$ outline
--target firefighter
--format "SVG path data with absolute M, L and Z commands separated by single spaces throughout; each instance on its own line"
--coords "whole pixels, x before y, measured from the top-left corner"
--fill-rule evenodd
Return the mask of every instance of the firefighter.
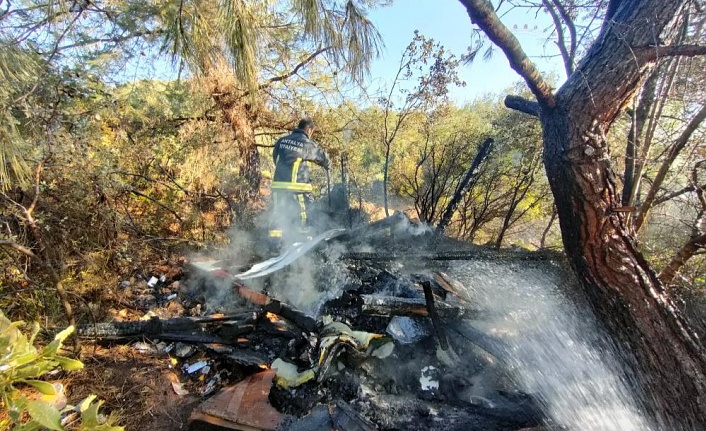
M 273 201 L 272 221 L 269 232 L 269 236 L 273 244 L 278 245 L 285 243 L 290 243 L 310 237 L 308 207 L 311 201 L 312 186 L 310 180 L 308 162 L 313 162 L 328 170 L 330 163 L 328 156 L 311 138 L 314 128 L 314 121 L 308 118 L 301 120 L 291 134 L 279 138 L 275 144 L 273 154 L 275 170 L 271 186 Z

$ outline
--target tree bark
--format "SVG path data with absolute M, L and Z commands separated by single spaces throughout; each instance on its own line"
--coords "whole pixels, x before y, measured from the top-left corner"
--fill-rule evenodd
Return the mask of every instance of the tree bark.
M 631 0 L 611 1 L 611 19 L 604 23 L 601 33 L 573 74 L 552 98 L 541 89 L 542 80 L 535 75 L 532 67 L 516 67 L 518 56 L 515 37 L 504 37 L 499 19 L 488 18 L 490 2 L 483 0 L 460 0 L 467 8 L 470 18 L 504 50 L 515 70 L 523 76 L 538 100 L 543 131 L 545 168 L 556 203 L 565 251 L 599 318 L 614 336 L 626 360 L 633 366 L 644 400 L 663 429 L 706 429 L 706 358 L 703 347 L 674 305 L 663 285 L 636 246 L 624 213 L 612 210 L 621 206 L 616 176 L 611 165 L 605 135 L 624 105 L 630 100 L 654 67 L 653 63 L 634 56 L 633 48 L 653 44 L 656 36 L 667 43 L 673 33 L 675 18 L 685 4 L 686 0 Z
M 598 316 L 616 338 L 626 358 L 637 372 L 646 401 L 670 429 L 703 429 L 706 424 L 706 405 L 703 397 L 706 393 L 706 365 L 701 344 L 688 329 L 685 319 L 678 312 L 657 276 L 636 247 L 627 227 L 624 214 L 612 211 L 619 203 L 615 177 L 604 154 L 599 161 L 584 154 L 573 160 L 565 156 L 573 144 L 584 141 L 576 127 L 578 118 L 573 119 L 565 112 L 552 112 L 544 115 L 544 137 L 547 147 L 556 150 L 546 152 L 545 163 L 557 206 L 560 224 L 565 250 Z M 583 126 L 590 129 L 590 122 L 583 121 Z

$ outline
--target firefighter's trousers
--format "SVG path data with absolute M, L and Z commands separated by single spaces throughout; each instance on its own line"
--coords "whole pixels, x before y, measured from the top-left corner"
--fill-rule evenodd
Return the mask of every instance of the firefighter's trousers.
M 301 192 L 285 190 L 277 190 L 272 190 L 273 208 L 269 233 L 270 239 L 275 239 L 279 238 L 279 242 L 289 244 L 306 239 L 309 235 L 309 218 L 308 211 L 312 198 L 310 192 Z

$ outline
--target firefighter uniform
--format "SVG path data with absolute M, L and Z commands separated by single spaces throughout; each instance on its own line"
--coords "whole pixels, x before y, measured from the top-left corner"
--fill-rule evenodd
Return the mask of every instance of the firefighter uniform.
M 273 201 L 273 208 L 272 221 L 269 233 L 270 238 L 278 242 L 291 242 L 284 237 L 298 239 L 308 236 L 309 226 L 308 206 L 311 201 L 312 188 L 309 173 L 308 160 L 328 169 L 330 163 L 327 154 L 301 129 L 295 129 L 292 133 L 279 139 L 274 146 L 273 157 L 275 165 L 275 171 L 271 185 Z

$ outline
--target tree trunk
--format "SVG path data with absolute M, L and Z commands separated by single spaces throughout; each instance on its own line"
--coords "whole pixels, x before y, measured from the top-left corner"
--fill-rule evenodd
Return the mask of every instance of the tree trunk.
M 386 217 L 389 217 L 388 196 L 387 188 L 388 186 L 388 181 L 389 163 L 391 142 L 387 142 L 386 145 L 385 160 L 383 174 L 383 200 L 385 213 Z
M 552 211 L 549 222 L 548 223 L 546 227 L 543 231 L 540 242 L 539 248 L 542 249 L 546 248 L 546 242 L 548 234 L 549 233 L 554 222 L 557 216 L 557 212 L 556 207 L 554 204 L 552 207 Z
M 560 98 L 556 109 L 544 112 L 542 116 L 545 147 L 545 165 L 556 203 L 565 250 L 600 319 L 616 337 L 627 359 L 637 372 L 643 397 L 669 429 L 706 429 L 706 363 L 702 346 L 689 329 L 654 272 L 636 247 L 627 227 L 624 213 L 611 211 L 620 205 L 615 176 L 606 153 L 603 135 L 594 127 L 595 122 L 581 107 Z M 592 135 L 596 141 L 585 139 Z
M 636 177 L 636 173 L 640 171 L 639 166 L 645 163 L 638 160 L 643 152 L 643 130 L 654 105 L 654 101 L 656 97 L 656 90 L 659 79 L 659 71 L 655 70 L 646 81 L 638 101 L 638 105 L 631 117 L 632 121 L 631 127 L 628 135 L 625 160 L 625 167 L 623 177 L 623 196 L 622 201 L 624 205 L 633 205 L 637 195 L 640 181 Z
M 653 270 L 636 247 L 624 213 L 613 210 L 621 206 L 617 178 L 612 168 L 605 136 L 621 110 L 651 72 L 662 52 L 654 43 L 669 44 L 675 33 L 675 18 L 686 4 L 686 0 L 611 0 L 608 15 L 600 34 L 565 84 L 555 94 L 523 51 L 517 39 L 499 19 L 491 2 L 484 0 L 459 0 L 465 5 L 471 19 L 503 50 L 511 65 L 523 78 L 537 99 L 539 115 L 543 130 L 545 168 L 556 203 L 565 251 L 599 318 L 614 336 L 625 358 L 633 366 L 644 402 L 650 406 L 662 429 L 706 429 L 706 357 L 701 343 L 690 330 Z
M 662 283 L 667 284 L 672 280 L 688 260 L 703 248 L 706 248 L 706 233 L 692 238 L 685 244 L 683 246 L 659 274 L 659 278 Z
M 227 91 L 214 92 L 214 99 L 217 105 L 224 115 L 232 130 L 237 144 L 238 164 L 240 176 L 243 181 L 237 185 L 236 199 L 232 206 L 234 210 L 235 224 L 242 227 L 247 227 L 251 220 L 249 216 L 249 207 L 259 198 L 259 189 L 261 178 L 259 153 L 256 145 L 254 127 L 256 119 L 256 112 L 245 103 L 242 96 L 237 96 Z

